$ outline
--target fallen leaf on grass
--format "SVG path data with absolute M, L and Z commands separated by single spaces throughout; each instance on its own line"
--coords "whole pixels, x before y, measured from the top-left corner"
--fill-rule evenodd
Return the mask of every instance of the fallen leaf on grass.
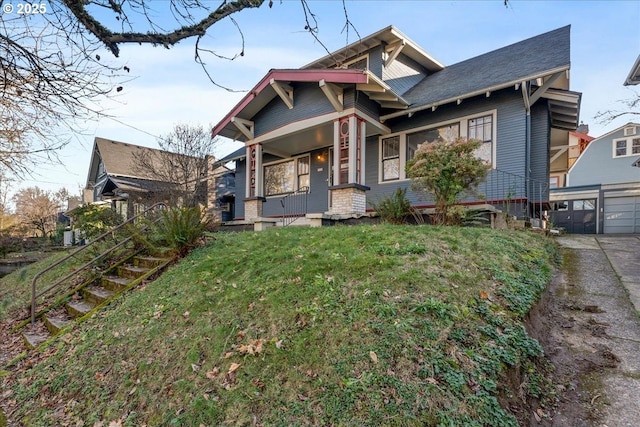
M 208 379 L 214 379 L 219 373 L 219 369 L 218 367 L 214 367 L 213 370 L 207 372 L 205 375 Z
M 193 372 L 197 372 L 200 368 L 200 366 L 196 364 L 191 364 L 191 367 Z
M 373 362 L 377 364 L 378 363 L 378 359 L 377 355 L 374 351 L 370 351 L 369 354 L 370 357 Z
M 481 291 L 479 295 L 481 300 L 482 299 L 484 300 L 488 299 L 488 293 L 484 291 Z
M 108 427 L 122 427 L 122 419 L 117 419 L 119 420 L 112 421 L 110 422 Z
M 232 362 L 228 371 L 228 373 L 232 373 L 236 371 L 241 365 L 241 364 L 233 362 L 233 364 Z
M 233 356 L 234 354 L 235 353 L 231 351 L 226 353 L 225 354 L 223 357 L 225 359 L 227 359 Z

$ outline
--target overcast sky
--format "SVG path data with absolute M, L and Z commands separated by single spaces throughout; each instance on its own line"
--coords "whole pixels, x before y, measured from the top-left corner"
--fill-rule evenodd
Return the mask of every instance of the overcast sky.
M 571 25 L 571 90 L 583 93 L 580 119 L 590 127 L 590 134 L 597 137 L 631 120 L 628 116 L 608 124 L 599 123 L 594 117 L 598 111 L 621 107 L 619 101 L 633 96 L 640 87 L 624 88 L 623 83 L 640 51 L 640 1 L 527 1 L 511 0 L 506 8 L 502 0 L 480 1 L 352 1 L 346 2 L 349 18 L 362 38 L 392 24 L 446 66 L 566 25 Z M 211 84 L 199 65 L 194 63 L 194 40 L 187 40 L 169 50 L 159 47 L 131 45 L 122 47 L 121 59 L 131 70 L 133 80 L 125 84 L 122 92 L 105 106 L 117 120 L 105 119 L 87 125 L 87 132 L 59 153 L 64 165 L 41 166 L 33 178 L 20 183 L 19 187 L 36 186 L 54 191 L 64 186 L 74 195 L 86 182 L 94 136 L 157 148 L 156 137 L 170 132 L 174 123 L 216 124 L 245 94 L 225 91 Z M 245 55 L 231 62 L 211 57 L 207 61 L 208 70 L 217 83 L 236 90 L 250 90 L 271 68 L 298 68 L 327 53 L 304 29 L 304 16 L 299 0 L 276 1 L 270 9 L 266 3 L 258 10 L 245 10 L 234 16 L 245 37 Z M 357 40 L 355 31 L 343 32 L 344 16 L 342 1 L 311 1 L 310 5 L 318 20 L 320 41 L 332 51 Z M 232 55 L 240 50 L 240 38 L 232 23 L 227 20 L 217 24 L 209 30 L 206 41 L 208 47 L 221 54 Z M 221 144 L 217 156 L 223 156 L 242 145 L 227 140 Z

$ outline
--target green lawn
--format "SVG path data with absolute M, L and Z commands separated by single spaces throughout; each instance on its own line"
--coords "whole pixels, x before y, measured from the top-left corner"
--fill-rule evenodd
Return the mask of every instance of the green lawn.
M 259 233 L 221 233 L 207 246 L 193 252 L 154 282 L 139 289 L 61 338 L 49 351 L 52 356 L 32 366 L 21 365 L 1 380 L 9 395 L 0 395 L 0 404 L 16 423 L 27 426 L 71 425 L 119 422 L 124 426 L 313 425 L 417 425 L 490 425 L 517 426 L 517 419 L 509 411 L 509 403 L 544 398 L 548 388 L 546 366 L 539 344 L 526 334 L 521 321 L 549 282 L 557 252 L 552 240 L 529 233 L 471 228 L 379 225 L 371 226 L 272 229 Z

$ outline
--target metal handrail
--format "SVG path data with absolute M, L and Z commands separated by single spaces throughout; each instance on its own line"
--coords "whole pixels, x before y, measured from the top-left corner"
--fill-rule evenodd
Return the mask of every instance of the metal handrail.
M 286 194 L 280 201 L 282 208 L 283 208 L 282 221 L 283 226 L 286 226 L 297 220 L 299 216 L 307 213 L 308 196 L 309 192 L 309 187 L 305 186 L 293 192 Z
M 115 250 L 123 246 L 127 243 L 132 240 L 131 236 L 126 238 L 114 246 L 95 257 L 80 267 L 57 281 L 46 289 L 38 293 L 36 291 L 37 280 L 44 274 L 68 260 L 74 257 L 79 253 L 86 250 L 93 245 L 109 236 L 113 236 L 115 232 L 127 225 L 146 215 L 153 210 L 166 208 L 166 205 L 161 202 L 153 205 L 147 209 L 94 239 L 89 243 L 79 248 L 36 274 L 32 280 L 31 291 L 31 324 L 35 323 L 36 311 L 36 302 L 38 298 L 48 293 L 59 286 L 68 279 L 89 267 L 95 262 L 99 260 Z
M 515 215 L 527 219 L 537 216 L 542 218 L 542 208 L 543 202 L 548 201 L 548 197 L 549 183 L 536 179 L 527 177 L 498 169 L 494 169 L 488 175 L 486 181 L 477 187 L 479 191 L 485 193 L 486 197 L 486 203 L 493 206 L 505 208 L 512 214 L 514 209 L 520 215 Z

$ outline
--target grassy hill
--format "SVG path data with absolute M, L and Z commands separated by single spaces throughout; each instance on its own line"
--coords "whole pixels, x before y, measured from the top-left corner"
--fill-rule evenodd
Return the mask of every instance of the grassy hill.
M 24 362 L 3 379 L 0 403 L 11 422 L 27 426 L 74 425 L 94 426 L 343 425 L 452 425 L 517 425 L 517 408 L 546 394 L 545 364 L 539 344 L 528 336 L 521 322 L 550 279 L 557 250 L 550 240 L 530 233 L 468 228 L 381 225 L 373 226 L 272 229 L 264 232 L 218 234 L 212 243 L 191 253 L 157 280 L 137 290 L 67 334 L 45 351 L 48 357 L 37 363 Z

